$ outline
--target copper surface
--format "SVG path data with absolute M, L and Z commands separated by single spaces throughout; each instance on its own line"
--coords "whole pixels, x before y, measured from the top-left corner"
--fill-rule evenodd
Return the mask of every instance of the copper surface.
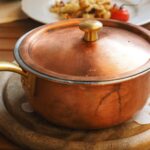
M 39 28 L 30 33 L 23 41 L 20 46 L 19 51 L 21 58 L 24 62 L 26 64 L 33 69 L 43 74 L 64 79 L 72 80 L 91 81 L 116 80 L 115 79 L 131 76 L 130 75 L 137 74 L 149 68 L 150 64 L 150 50 L 150 43 L 149 45 L 150 38 L 149 34 L 140 28 L 139 27 L 117 22 L 109 21 L 102 21 L 104 25 L 103 29 L 99 33 L 100 40 L 93 42 L 86 42 L 83 40 L 84 32 L 81 31 L 78 26 L 80 20 L 73 20 L 47 25 Z
M 109 85 L 81 85 L 77 84 L 67 85 L 53 82 L 49 81 L 39 78 L 37 78 L 36 83 L 36 87 L 34 96 L 29 94 L 31 92 L 28 90 L 26 90 L 30 102 L 36 111 L 42 115 L 45 118 L 56 125 L 61 126 L 78 129 L 93 129 L 110 127 L 119 124 L 128 120 L 138 111 L 143 107 L 146 101 L 149 96 L 150 88 L 150 75 L 148 72 L 147 74 L 131 80 L 121 83 Z
M 58 125 L 73 128 L 86 129 L 107 128 L 119 124 L 129 119 L 139 110 L 143 107 L 149 95 L 150 89 L 150 74 L 148 69 L 150 68 L 150 49 L 150 37 L 148 32 L 139 27 L 123 23 L 112 21 L 102 21 L 104 25 L 103 29 L 99 34 L 100 39 L 95 42 L 85 42 L 83 39 L 84 33 L 79 29 L 78 25 L 81 20 L 73 20 L 47 25 L 38 28 L 26 35 L 15 50 L 15 57 L 21 67 L 27 71 L 28 78 L 22 77 L 22 84 L 31 103 L 35 110 L 51 122 Z M 122 78 L 128 76 L 134 76 L 134 78 L 128 78 L 128 81 L 120 80 L 120 82 L 103 84 L 91 84 L 91 81 L 115 80 L 114 79 Z M 53 76 L 57 78 L 67 79 L 67 81 L 74 80 L 73 84 L 56 82 L 49 78 Z M 75 84 L 77 80 L 89 81 L 85 84 L 82 82 Z M 48 77 L 44 79 L 44 75 L 48 75 Z M 43 75 L 39 76 L 39 71 Z M 134 75 L 138 73 L 138 77 Z

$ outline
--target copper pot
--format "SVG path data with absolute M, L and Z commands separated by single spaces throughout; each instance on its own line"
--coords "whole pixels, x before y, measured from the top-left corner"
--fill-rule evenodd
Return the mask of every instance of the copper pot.
M 55 124 L 71 128 L 90 129 L 110 127 L 121 123 L 129 119 L 139 110 L 143 107 L 149 95 L 150 87 L 150 77 L 149 73 L 150 65 L 150 37 L 149 32 L 140 27 L 133 25 L 110 20 L 98 20 L 100 21 L 91 20 L 73 19 L 75 20 L 70 20 L 42 26 L 33 30 L 22 37 L 17 43 L 14 51 L 14 55 L 19 66 L 9 63 L 0 63 L 0 71 L 11 71 L 19 73 L 22 75 L 22 83 L 31 104 L 36 111 L 51 122 Z

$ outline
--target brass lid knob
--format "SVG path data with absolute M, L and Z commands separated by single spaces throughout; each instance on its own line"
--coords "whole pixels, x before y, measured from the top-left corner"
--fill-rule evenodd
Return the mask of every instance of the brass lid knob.
M 83 31 L 85 32 L 84 39 L 85 41 L 89 41 L 92 42 L 98 40 L 98 32 L 102 29 L 103 25 L 100 21 L 92 20 L 84 20 L 86 21 L 82 21 L 79 25 L 79 28 Z

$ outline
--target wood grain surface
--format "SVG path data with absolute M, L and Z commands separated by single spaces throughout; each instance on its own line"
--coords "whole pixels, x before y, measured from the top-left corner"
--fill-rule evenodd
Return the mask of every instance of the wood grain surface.
M 42 24 L 40 24 L 32 20 L 28 19 L 26 19 L 26 20 L 14 22 L 6 24 L 0 24 L 0 61 L 10 61 L 14 60 L 13 55 L 13 49 L 15 45 L 15 44 L 19 37 L 28 31 Z M 0 150 L 19 150 L 20 148 L 14 144 L 9 140 L 5 138 L 1 133 L 0 135 Z
M 87 130 L 75 130 L 58 127 L 54 125 L 49 123 L 43 118 L 39 115 L 37 115 L 29 104 L 21 84 L 20 75 L 12 73 L 4 72 L 0 74 L 0 80 L 1 84 L 0 89 L 0 131 L 8 137 L 20 145 L 26 147 L 26 149 L 41 150 L 150 150 L 150 124 L 142 125 L 138 124 L 132 120 L 121 125 L 106 129 L 92 130 L 93 131 Z M 3 97 L 1 97 L 1 93 L 3 93 Z
M 42 24 L 40 24 L 32 20 L 28 19 L 27 20 L 19 21 L 11 23 L 5 24 L 1 24 L 0 27 L 0 61 L 4 60 L 7 61 L 12 61 L 14 59 L 12 51 L 18 38 L 25 33 L 30 30 Z M 0 135 L 0 150 L 21 150 L 21 149 L 8 140 L 1 134 Z M 146 28 L 150 30 L 150 23 L 146 25 L 143 26 Z

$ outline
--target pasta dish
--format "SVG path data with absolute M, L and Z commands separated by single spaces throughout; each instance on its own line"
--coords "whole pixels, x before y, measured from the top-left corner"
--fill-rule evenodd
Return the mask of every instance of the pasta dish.
M 109 19 L 111 16 L 111 11 L 112 7 L 111 0 L 71 0 L 67 2 L 66 3 L 61 0 L 56 0 L 56 2 L 50 9 L 51 12 L 57 13 L 60 17 L 60 18 L 64 19 L 75 18 L 100 18 Z

